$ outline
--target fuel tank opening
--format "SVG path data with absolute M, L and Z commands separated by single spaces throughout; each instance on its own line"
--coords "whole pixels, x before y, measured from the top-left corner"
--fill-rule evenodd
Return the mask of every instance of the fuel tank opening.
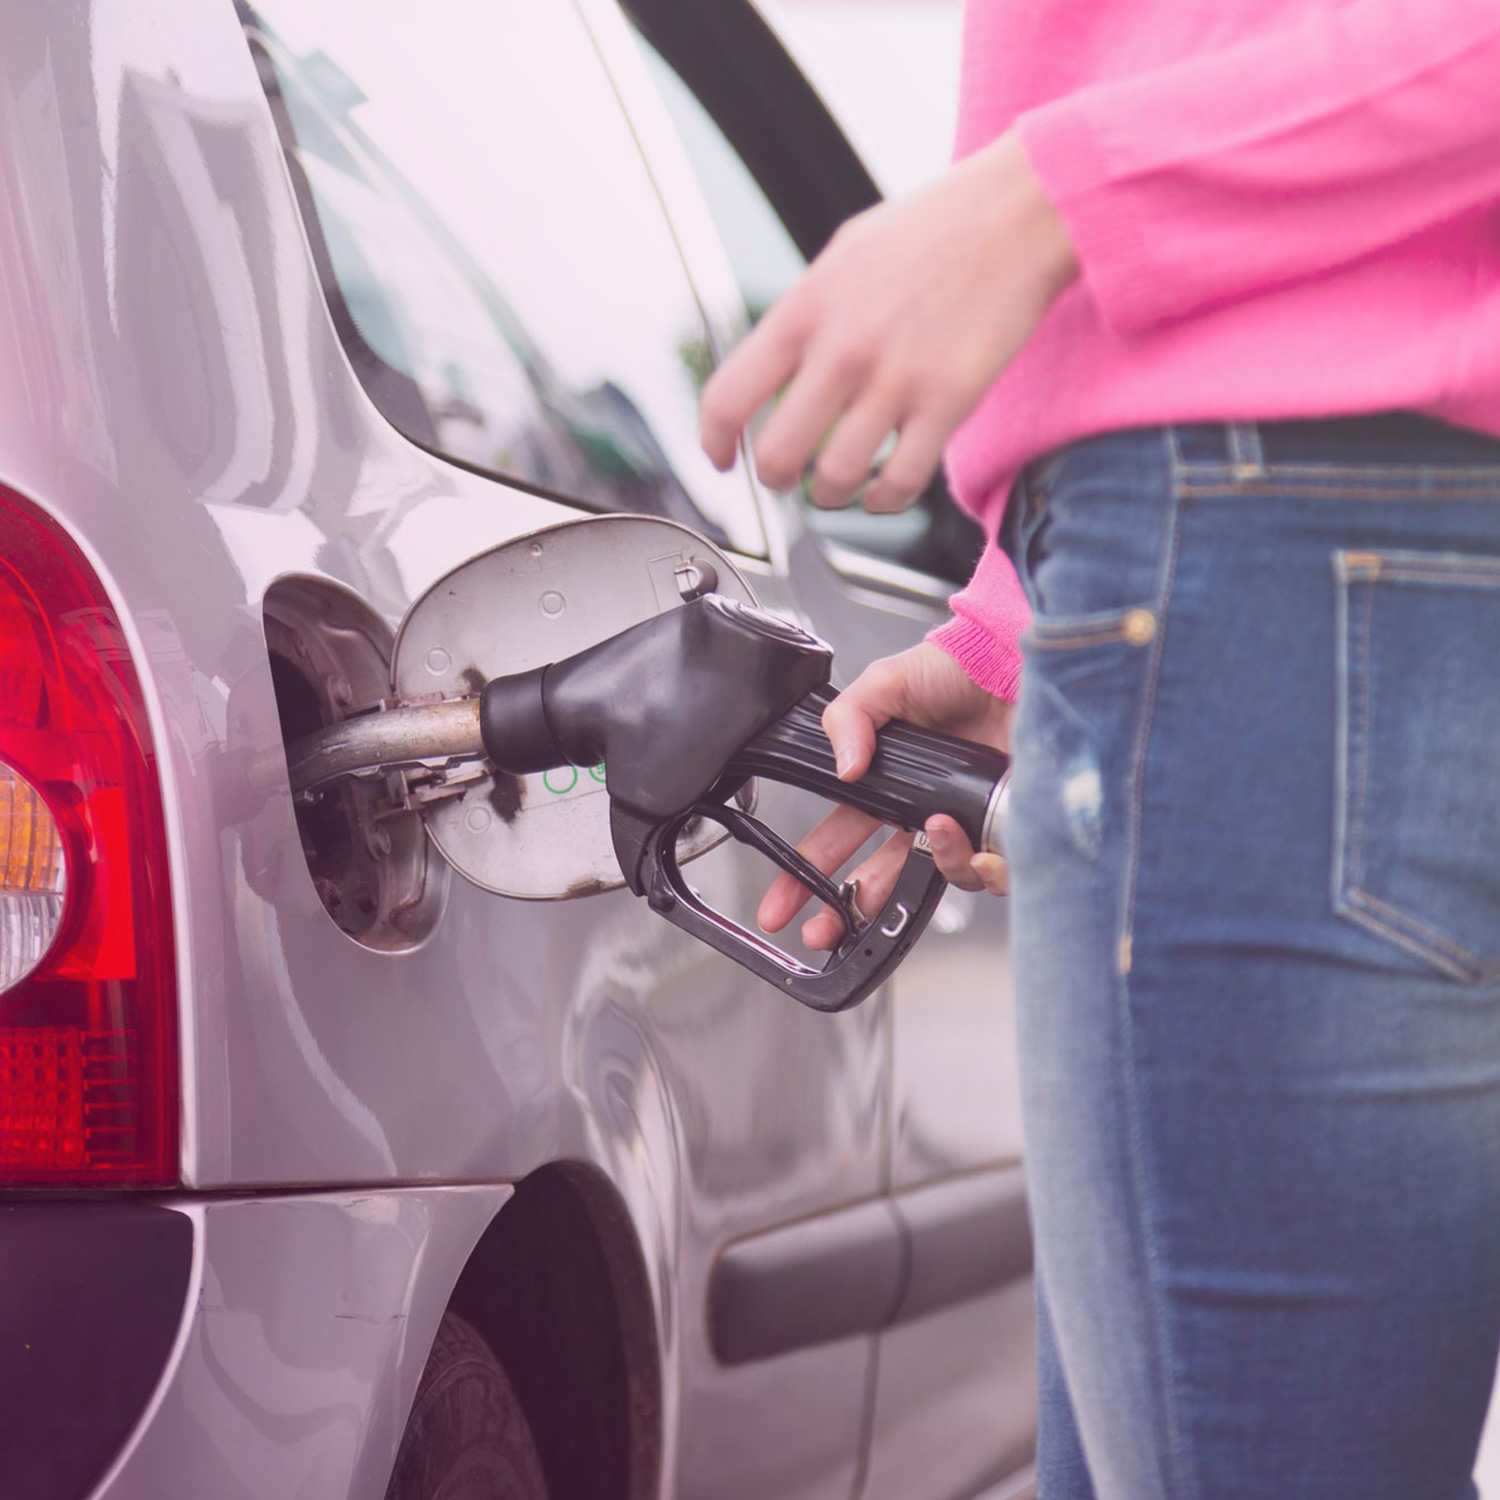
M 293 797 L 298 836 L 315 891 L 332 920 L 350 938 L 378 951 L 397 951 L 418 945 L 432 930 L 445 902 L 448 879 L 446 863 L 433 856 L 418 812 L 377 779 L 341 776 Z M 309 734 L 370 711 L 388 696 L 392 631 L 360 598 L 325 579 L 289 577 L 277 580 L 266 593 L 264 620 L 270 669 L 284 744 L 289 748 Z

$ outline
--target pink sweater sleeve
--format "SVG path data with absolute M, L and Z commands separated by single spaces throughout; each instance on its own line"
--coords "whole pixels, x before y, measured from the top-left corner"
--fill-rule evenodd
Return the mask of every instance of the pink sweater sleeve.
M 969 584 L 951 599 L 952 619 L 930 632 L 927 638 L 952 656 L 975 683 L 1001 699 L 1015 701 L 1023 662 L 1017 641 L 1029 622 L 1030 611 L 1019 580 L 1007 555 L 992 541 L 987 544 Z
M 1016 128 L 1039 177 L 1072 230 L 1084 279 L 1110 327 L 1128 335 L 1209 307 L 1316 276 L 1450 220 L 1500 202 L 1500 4 L 1495 0 L 1348 0 L 1299 24 L 1122 81 L 1093 86 L 1021 115 Z

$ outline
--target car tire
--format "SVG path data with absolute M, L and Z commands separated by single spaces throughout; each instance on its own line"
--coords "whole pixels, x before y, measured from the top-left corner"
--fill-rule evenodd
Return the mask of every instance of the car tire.
M 547 1500 L 548 1488 L 535 1445 L 517 1396 L 489 1346 L 471 1324 L 449 1312 L 442 1319 L 404 1432 L 385 1500 Z

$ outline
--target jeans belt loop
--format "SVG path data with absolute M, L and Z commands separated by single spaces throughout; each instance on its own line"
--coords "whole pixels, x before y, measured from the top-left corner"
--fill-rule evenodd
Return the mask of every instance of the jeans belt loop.
M 1254 422 L 1235 422 L 1227 424 L 1226 430 L 1229 458 L 1236 480 L 1246 481 L 1265 478 L 1266 474 L 1265 458 L 1259 425 Z

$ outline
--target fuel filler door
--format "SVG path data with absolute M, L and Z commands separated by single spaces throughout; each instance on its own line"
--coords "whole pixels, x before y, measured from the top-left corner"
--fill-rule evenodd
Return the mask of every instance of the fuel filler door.
M 474 557 L 435 582 L 411 607 L 399 629 L 392 658 L 392 699 L 402 709 L 469 704 L 490 680 L 544 667 L 710 591 L 753 605 L 753 592 L 729 559 L 697 533 L 664 519 L 605 514 L 572 521 L 528 535 Z M 431 840 L 458 873 L 485 890 L 511 897 L 552 901 L 614 889 L 624 884 L 612 844 L 603 766 L 563 766 L 522 776 L 501 772 L 480 759 L 459 763 L 427 788 L 419 775 L 410 778 Z M 705 824 L 684 834 L 682 858 L 696 857 L 727 836 L 715 825 Z

